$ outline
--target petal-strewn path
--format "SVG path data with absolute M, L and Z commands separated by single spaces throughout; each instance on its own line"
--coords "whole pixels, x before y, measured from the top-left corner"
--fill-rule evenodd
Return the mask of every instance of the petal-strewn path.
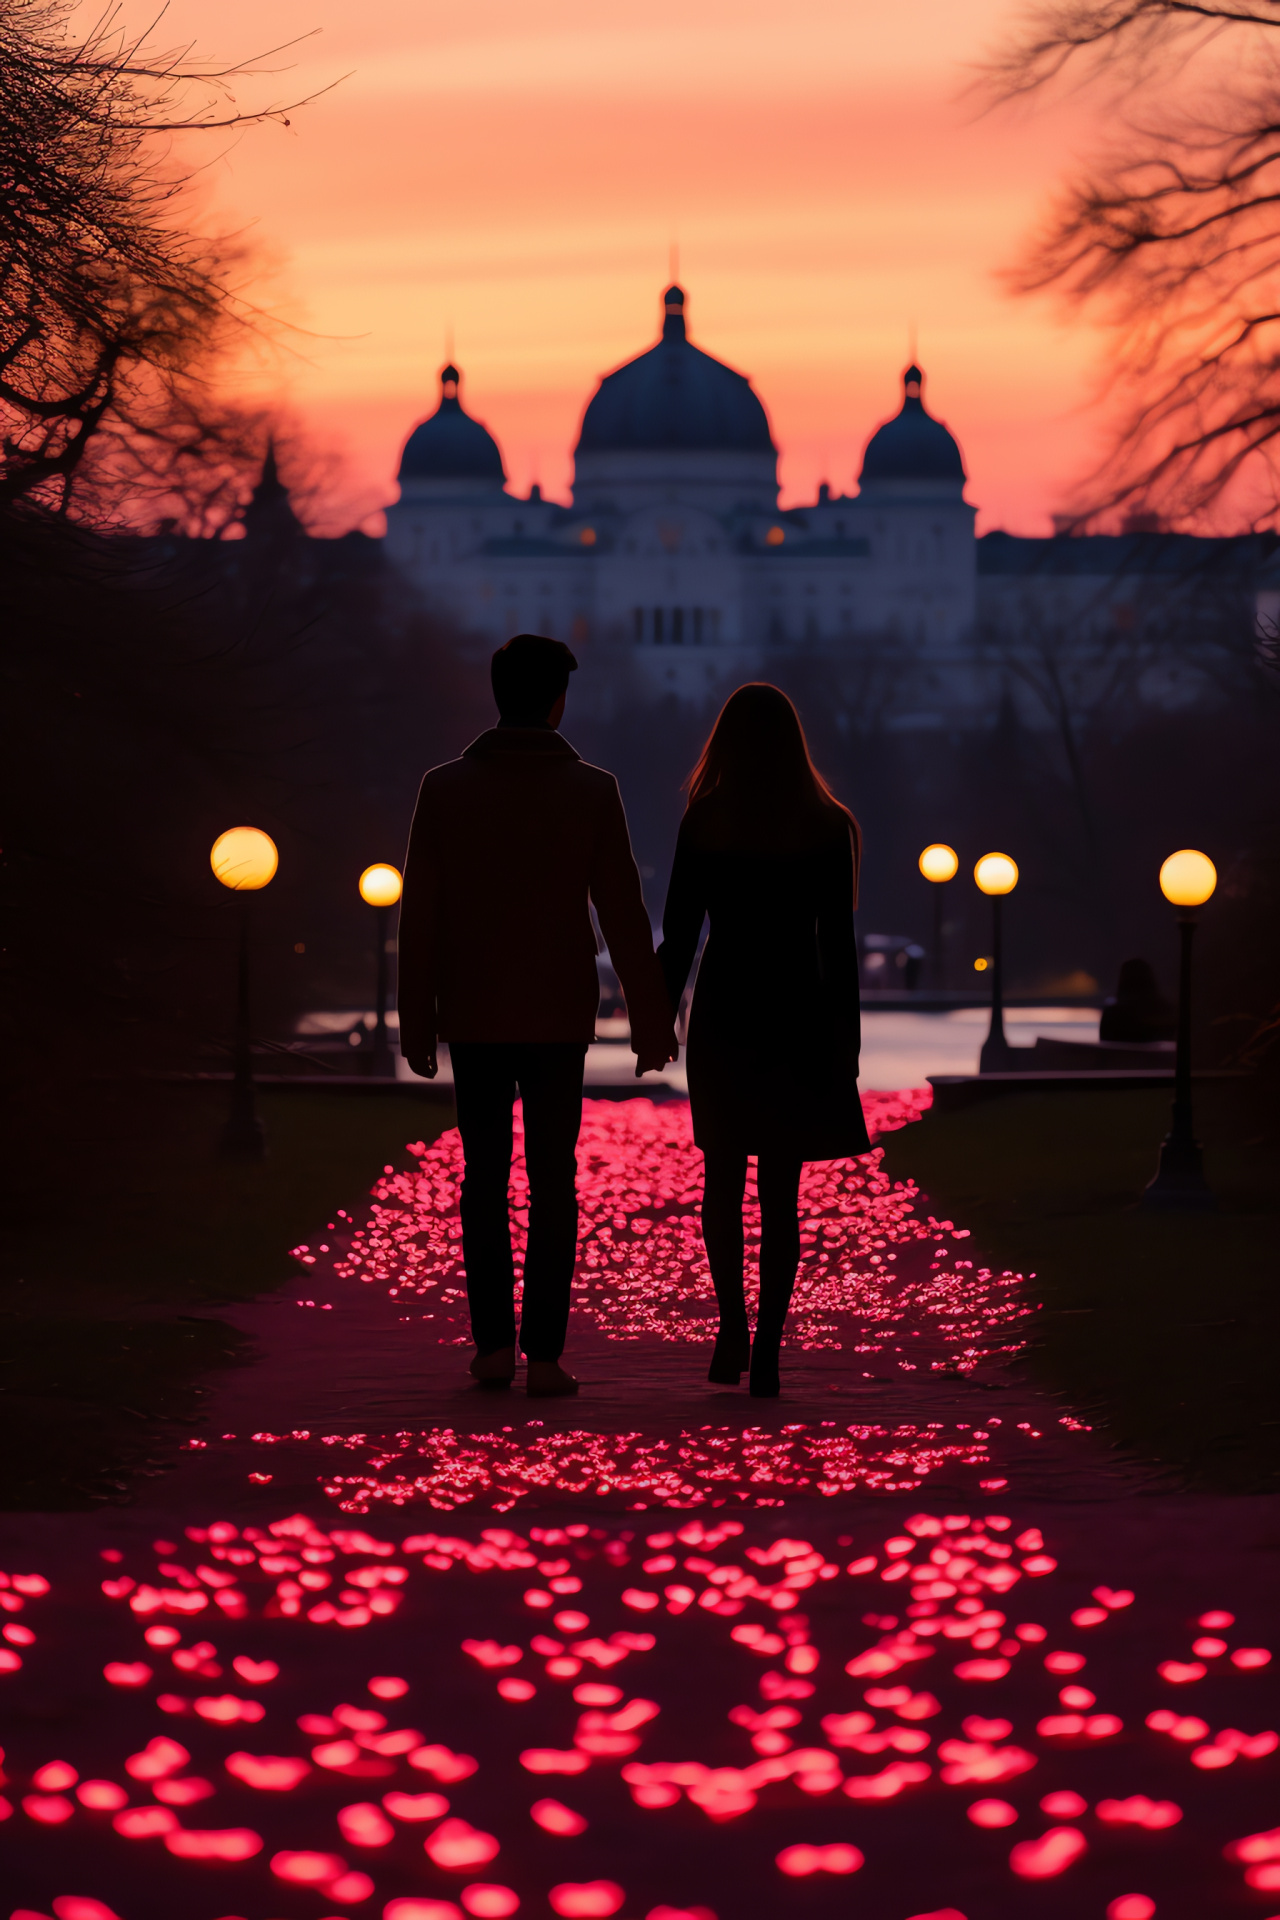
M 578 1402 L 540 1404 L 467 1386 L 456 1223 L 457 1139 L 446 1134 L 297 1250 L 303 1288 L 237 1316 L 259 1340 L 260 1364 L 232 1377 L 153 1508 L 0 1522 L 1 1919 L 116 1920 L 552 1920 L 754 1920 L 764 1915 L 899 1920 L 1188 1920 L 1280 1914 L 1280 1705 L 1269 1643 L 1280 1600 L 1275 1502 L 1188 1500 L 1110 1458 L 1083 1422 L 1031 1386 L 1018 1359 L 1037 1306 L 1032 1280 L 987 1270 L 960 1222 L 937 1221 L 915 1190 L 886 1181 L 875 1156 L 806 1176 L 806 1252 L 782 1401 L 766 1404 L 704 1382 L 710 1292 L 696 1234 L 697 1168 L 683 1103 L 591 1102 L 584 1131 L 582 1257 L 571 1356 L 586 1384 Z M 875 1123 L 904 1124 L 918 1099 L 879 1095 Z
M 878 1155 L 805 1169 L 803 1260 L 789 1327 L 782 1400 L 764 1403 L 705 1382 L 715 1307 L 698 1227 L 701 1172 L 685 1101 L 587 1101 L 580 1152 L 580 1253 L 568 1358 L 585 1383 L 579 1399 L 549 1403 L 477 1392 L 464 1373 L 469 1347 L 457 1204 L 461 1157 L 456 1131 L 411 1149 L 408 1167 L 388 1170 L 363 1210 L 341 1208 L 310 1242 L 294 1250 L 305 1284 L 294 1294 L 232 1316 L 258 1339 L 260 1365 L 225 1384 L 211 1418 L 212 1435 L 192 1441 L 182 1482 L 206 1498 L 243 1494 L 252 1476 L 270 1475 L 274 1494 L 309 1498 L 320 1483 L 345 1512 L 365 1513 L 391 1505 L 509 1510 L 565 1495 L 629 1512 L 659 1503 L 761 1507 L 800 1493 L 896 1492 L 938 1483 L 973 1496 L 1001 1490 L 1015 1465 L 1027 1490 L 1131 1484 L 1137 1469 L 1065 1441 L 1082 1423 L 1010 1372 L 1035 1316 L 1034 1286 L 985 1266 L 961 1223 L 936 1219 L 913 1186 L 888 1180 Z M 909 1123 L 928 1101 L 928 1092 L 866 1096 L 872 1134 Z M 517 1249 L 522 1242 L 524 1174 L 518 1153 L 512 1194 Z

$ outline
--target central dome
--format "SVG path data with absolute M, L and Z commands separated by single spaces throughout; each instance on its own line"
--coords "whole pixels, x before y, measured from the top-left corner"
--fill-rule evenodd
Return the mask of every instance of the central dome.
M 683 289 L 673 285 L 665 292 L 662 339 L 649 350 L 602 379 L 584 414 L 577 449 L 578 454 L 638 450 L 724 451 L 775 454 L 766 412 L 747 378 L 690 344 L 686 332 Z

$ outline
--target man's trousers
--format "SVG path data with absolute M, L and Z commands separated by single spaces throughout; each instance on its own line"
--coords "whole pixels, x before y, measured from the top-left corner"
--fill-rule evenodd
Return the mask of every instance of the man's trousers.
M 508 1201 L 513 1139 L 513 1107 L 518 1089 L 523 1105 L 529 1215 L 520 1344 L 529 1360 L 557 1361 L 564 1350 L 577 1243 L 576 1146 L 581 1120 L 585 1043 L 458 1043 L 450 1044 L 458 1120 L 465 1160 L 460 1209 L 472 1337 L 481 1356 L 515 1343 L 514 1280 Z

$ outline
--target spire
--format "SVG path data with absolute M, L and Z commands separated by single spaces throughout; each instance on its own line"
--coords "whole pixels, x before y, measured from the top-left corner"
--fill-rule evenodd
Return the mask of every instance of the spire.
M 278 501 L 282 496 L 287 499 L 287 491 L 280 478 L 273 433 L 269 435 L 259 481 L 251 497 L 253 506 L 263 507 Z
M 440 410 L 445 411 L 460 410 L 459 389 L 461 376 L 459 370 L 450 361 L 441 370 L 440 377 L 441 391 Z
M 667 341 L 677 340 L 682 341 L 686 339 L 686 330 L 684 314 L 685 293 L 677 284 L 672 284 L 666 290 L 663 297 L 664 307 L 663 339 Z
M 924 377 L 922 370 L 914 362 L 904 371 L 903 378 L 904 399 L 903 404 L 904 410 L 923 410 L 922 392 Z
M 261 537 L 270 533 L 298 533 L 300 525 L 293 511 L 289 492 L 280 477 L 273 434 L 269 437 L 259 480 L 253 490 L 242 517 L 246 535 Z

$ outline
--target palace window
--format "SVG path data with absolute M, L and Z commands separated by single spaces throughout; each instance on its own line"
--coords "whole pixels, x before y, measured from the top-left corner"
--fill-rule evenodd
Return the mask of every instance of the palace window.
M 647 610 L 636 606 L 632 614 L 633 640 L 641 643 L 647 630 L 654 645 L 717 644 L 720 638 L 720 610 L 712 608 L 694 607 L 655 608 Z

